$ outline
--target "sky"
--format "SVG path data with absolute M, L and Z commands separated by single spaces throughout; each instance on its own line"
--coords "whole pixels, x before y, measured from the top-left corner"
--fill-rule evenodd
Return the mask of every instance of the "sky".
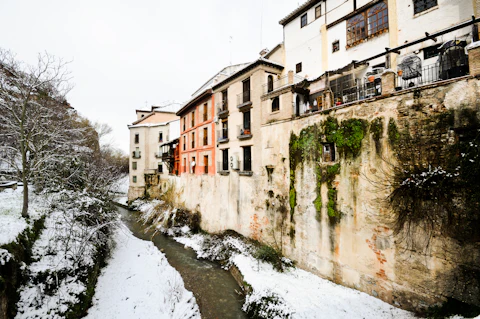
M 212 0 L 196 1 L 192 0 L 176 1 L 154 0 L 84 0 L 80 1 L 62 0 L 0 0 L 0 47 L 10 50 L 16 54 L 18 60 L 34 65 L 38 53 L 47 52 L 70 62 L 68 67 L 71 72 L 73 88 L 66 97 L 79 113 L 93 121 L 105 122 L 112 127 L 114 145 L 127 153 L 129 145 L 129 132 L 127 126 L 136 120 L 135 109 L 175 102 L 185 102 L 205 82 L 224 67 L 231 64 L 251 62 L 259 57 L 259 52 L 264 48 L 272 48 L 283 40 L 283 28 L 278 22 L 301 4 L 304 0 Z

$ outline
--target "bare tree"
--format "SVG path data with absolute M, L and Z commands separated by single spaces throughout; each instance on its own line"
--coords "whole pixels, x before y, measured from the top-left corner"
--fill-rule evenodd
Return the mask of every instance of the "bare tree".
M 22 216 L 28 218 L 29 184 L 35 176 L 41 175 L 41 171 L 62 154 L 68 146 L 69 137 L 67 133 L 73 112 L 65 99 L 65 94 L 70 90 L 69 79 L 69 73 L 66 67 L 67 63 L 48 54 L 39 54 L 36 66 L 31 66 L 18 62 L 10 51 L 0 49 L 0 137 L 2 142 L 0 148 L 4 154 L 3 160 L 16 171 L 24 186 Z

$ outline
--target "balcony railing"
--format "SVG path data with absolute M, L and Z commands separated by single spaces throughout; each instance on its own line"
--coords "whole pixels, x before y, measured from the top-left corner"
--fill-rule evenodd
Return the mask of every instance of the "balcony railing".
M 229 112 L 228 111 L 228 107 L 226 106 L 226 102 L 225 104 L 222 102 L 218 102 L 217 105 L 217 116 L 222 119 L 227 117 Z
M 229 172 L 229 165 L 228 161 L 225 162 L 221 161 L 217 161 L 217 172 L 221 174 L 228 174 Z
M 237 107 L 241 107 L 240 106 L 249 102 L 251 102 L 251 91 L 249 90 L 247 91 L 246 91 L 237 95 Z
M 263 85 L 263 93 L 264 95 L 277 90 L 286 86 L 298 83 L 304 80 L 304 78 L 297 75 L 293 76 L 290 81 L 288 75 L 286 75 L 272 82 L 269 86 L 269 83 Z
M 252 137 L 252 134 L 250 126 L 245 127 L 244 125 L 238 125 L 237 128 L 237 138 L 241 140 L 246 139 L 248 139 Z
M 372 77 L 374 78 L 358 79 L 356 81 L 356 85 L 344 89 L 340 91 L 333 91 L 334 95 L 334 105 L 339 105 L 353 102 L 369 98 L 376 96 L 381 95 L 382 90 L 381 83 L 381 77 Z
M 133 151 L 132 156 L 134 159 L 140 159 L 141 157 L 141 151 Z
M 155 158 L 163 158 L 163 152 L 155 152 Z
M 220 143 L 224 143 L 229 141 L 228 132 L 228 128 L 224 128 L 217 131 L 217 141 Z

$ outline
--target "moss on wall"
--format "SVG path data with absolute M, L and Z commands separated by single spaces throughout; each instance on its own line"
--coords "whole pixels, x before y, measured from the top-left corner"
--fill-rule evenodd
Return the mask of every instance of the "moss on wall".
M 382 117 L 378 117 L 371 122 L 370 128 L 370 132 L 373 138 L 375 144 L 376 152 L 377 154 L 381 154 L 382 150 L 381 149 L 381 145 L 380 141 L 383 135 L 384 118 Z
M 395 121 L 393 118 L 390 118 L 389 121 L 387 134 L 388 136 L 388 140 L 390 144 L 390 145 L 395 146 L 400 138 L 400 134 Z

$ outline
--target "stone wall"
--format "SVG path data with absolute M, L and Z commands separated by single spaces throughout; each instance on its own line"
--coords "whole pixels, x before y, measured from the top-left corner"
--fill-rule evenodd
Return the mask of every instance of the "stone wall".
M 459 80 L 395 93 L 367 102 L 361 102 L 284 122 L 270 123 L 261 128 L 261 172 L 247 178 L 232 171 L 228 176 L 196 176 L 168 177 L 183 194 L 181 199 L 189 209 L 201 211 L 202 217 L 201 227 L 210 233 L 230 229 L 268 244 L 282 251 L 284 255 L 294 260 L 299 267 L 340 284 L 360 290 L 405 309 L 418 310 L 445 301 L 448 296 L 480 307 L 480 294 L 478 283 L 457 271 L 480 263 L 480 246 L 478 242 L 460 242 L 437 231 L 432 239 L 423 233 L 421 228 L 415 229 L 416 241 L 423 243 L 429 238 L 428 245 L 414 247 L 399 234 L 394 233 L 393 212 L 386 199 L 392 192 L 391 181 L 397 157 L 389 137 L 391 118 L 400 131 L 423 125 L 452 111 L 455 115 L 455 123 L 462 123 L 462 119 L 457 116 L 462 109 L 472 109 L 478 119 L 480 104 L 480 80 L 470 77 Z M 317 141 L 327 141 L 332 132 L 326 133 L 322 126 L 333 119 L 340 123 L 355 120 L 366 125 L 357 154 L 352 156 L 352 146 L 340 148 L 336 142 L 336 161 L 324 163 L 321 154 L 312 149 L 292 165 L 291 133 L 300 138 L 306 132 L 315 132 Z M 446 133 L 459 134 L 454 128 L 448 128 Z

